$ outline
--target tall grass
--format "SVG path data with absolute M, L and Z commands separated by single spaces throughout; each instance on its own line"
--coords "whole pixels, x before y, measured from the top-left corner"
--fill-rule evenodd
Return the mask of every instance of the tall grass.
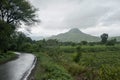
M 77 47 L 67 46 L 62 46 L 61 49 L 64 53 L 64 54 L 69 54 L 67 55 L 67 57 L 69 57 L 73 58 L 73 62 L 72 60 L 69 64 L 69 61 L 62 66 L 66 65 L 64 66 L 66 67 L 67 65 L 67 68 L 66 68 L 73 77 L 75 77 L 75 80 L 120 80 L 120 76 L 119 78 L 120 72 L 120 45 L 112 46 L 98 45 L 92 46 L 88 46 L 89 45 L 85 46 L 81 46 L 82 48 L 82 54 L 81 54 L 82 56 L 78 64 L 76 63 L 74 63 L 74 57 L 78 54 L 76 53 L 75 48 Z M 67 53 L 73 53 L 71 54 L 70 54 Z
M 120 52 L 120 46 L 119 45 L 113 46 L 97 45 L 93 46 L 86 45 L 88 46 L 81 46 L 82 48 L 82 52 L 98 52 L 111 51 L 115 51 L 119 50 Z M 72 53 L 76 52 L 76 48 L 77 46 L 72 47 L 74 46 L 62 46 L 60 47 L 61 51 L 62 51 L 66 53 Z
M 76 56 L 77 56 L 79 52 L 76 51 L 76 47 L 79 47 L 77 46 L 59 46 L 61 47 L 57 50 L 53 49 L 54 50 L 48 50 L 44 53 L 37 53 L 37 56 L 39 61 L 37 69 L 36 76 L 35 80 L 49 80 L 47 79 L 54 80 L 89 80 L 120 80 L 120 46 L 118 45 L 114 46 L 110 46 L 98 45 L 90 46 L 86 45 L 88 46 L 81 46 L 81 51 L 80 49 L 81 54 L 80 54 L 81 56 L 78 62 L 75 62 L 74 60 Z M 69 54 L 70 53 L 72 54 Z
M 70 74 L 69 75 L 66 69 L 63 69 L 65 68 L 61 66 L 54 62 L 53 59 L 52 59 L 46 54 L 47 55 L 40 53 L 38 54 L 37 52 L 37 56 L 39 61 L 38 60 L 38 65 L 35 77 L 35 80 L 73 80 Z

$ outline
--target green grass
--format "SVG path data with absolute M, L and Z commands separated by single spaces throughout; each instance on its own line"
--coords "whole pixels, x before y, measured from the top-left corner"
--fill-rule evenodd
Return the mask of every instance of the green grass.
M 88 67 L 89 68 L 93 68 L 94 70 L 94 71 L 98 72 L 98 76 L 96 77 L 99 77 L 100 80 L 120 80 L 120 76 L 119 78 L 120 72 L 120 51 L 106 51 L 102 52 L 97 52 L 87 53 L 83 53 L 83 55 L 81 61 L 79 63 L 80 65 L 84 65 Z
M 64 59 L 68 60 L 66 63 L 62 62 L 65 64 L 65 68 L 67 66 L 66 70 L 68 70 L 71 75 L 72 73 L 72 77 L 73 76 L 75 80 L 83 79 L 84 80 L 86 79 L 91 80 L 120 80 L 120 76 L 119 78 L 120 72 L 120 45 L 110 46 L 99 45 L 91 46 L 90 46 L 86 45 L 88 46 L 82 46 L 82 56 L 79 62 L 77 63 L 73 63 L 75 62 L 71 60 L 78 54 L 76 54 L 75 47 L 69 46 L 61 46 L 61 50 L 65 53 L 63 54 L 68 57 L 68 59 L 66 58 Z M 68 53 L 72 53 L 73 54 L 68 54 Z
M 105 64 L 112 66 L 120 66 L 120 62 L 119 64 L 120 60 L 120 51 L 107 51 L 103 52 L 88 52 L 90 53 L 86 52 L 88 53 L 84 53 L 83 52 L 82 57 L 79 63 L 83 65 L 89 66 L 92 67 L 98 68 Z
M 17 55 L 13 52 L 9 51 L 6 53 L 1 53 L 0 56 L 0 64 L 4 63 L 17 57 Z
M 82 48 L 82 54 L 79 62 L 74 62 L 74 59 L 77 54 L 76 51 L 76 47 L 78 46 L 71 47 L 73 46 L 62 46 L 61 45 L 60 50 L 55 51 L 55 49 L 53 50 L 48 50 L 44 53 L 36 53 L 36 54 L 38 58 L 38 63 L 35 78 L 35 80 L 46 80 L 50 79 L 55 80 L 72 80 L 70 79 L 79 80 L 120 80 L 120 45 L 112 46 L 97 45 L 93 46 L 88 46 L 88 45 L 86 46 L 81 46 Z
M 82 52 L 100 52 L 113 51 L 118 51 L 119 50 L 120 52 L 120 45 L 110 46 L 101 45 L 97 45 L 93 46 L 85 45 L 86 46 L 81 46 L 82 48 Z M 66 53 L 72 53 L 76 52 L 76 48 L 77 46 L 72 47 L 74 46 L 60 46 L 61 51 L 65 52 Z
M 64 69 L 64 67 L 59 65 L 52 60 L 53 59 L 48 56 L 48 55 L 40 53 L 37 53 L 38 60 L 36 73 L 35 74 L 35 80 L 73 80 L 70 74 L 68 74 L 67 70 Z

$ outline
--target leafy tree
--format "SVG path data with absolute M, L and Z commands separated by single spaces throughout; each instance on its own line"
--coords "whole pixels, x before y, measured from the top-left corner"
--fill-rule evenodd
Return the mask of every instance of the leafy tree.
M 89 43 L 86 41 L 81 41 L 82 46 L 83 45 L 87 45 Z
M 31 5 L 27 0 L 0 0 L 0 50 L 5 52 L 9 46 L 9 42 L 13 34 L 18 27 L 23 23 L 29 25 L 33 23 L 39 21 L 36 19 L 36 15 L 35 13 L 36 9 L 32 6 Z M 16 46 L 15 44 L 11 47 L 15 47 Z M 21 37 L 21 39 L 20 42 L 22 39 Z
M 108 34 L 107 33 L 103 33 L 101 36 L 101 41 L 102 43 L 106 43 L 108 38 Z
M 95 44 L 95 42 L 89 42 L 90 47 L 91 46 L 94 46 Z
M 49 46 L 58 46 L 58 41 L 55 39 L 50 39 L 46 41 L 48 47 Z
M 25 23 L 29 24 L 38 21 L 34 18 L 36 17 L 35 13 L 36 9 L 32 6 L 30 4 L 27 0 L 18 0 L 20 1 L 16 0 L 0 0 L 0 20 L 1 20 L 8 23 L 8 24 L 12 24 L 17 25 L 16 27 L 18 27 L 18 25 L 22 24 L 20 23 Z
M 7 23 L 0 20 L 0 51 L 2 52 L 6 52 L 7 51 L 9 46 L 10 36 L 14 31 L 14 29 L 15 29 L 13 25 L 7 24 Z
M 13 50 L 22 51 L 23 50 L 23 45 L 26 46 L 26 43 L 27 43 L 27 45 L 29 44 L 32 44 L 32 39 L 29 37 L 26 36 L 25 34 L 23 34 L 22 32 L 17 32 L 15 33 L 11 36 L 11 45 L 10 45 L 10 50 L 14 49 Z M 25 44 L 25 45 L 24 44 Z M 28 47 L 28 46 L 27 46 Z
M 21 51 L 30 52 L 34 51 L 33 50 L 33 45 L 32 44 L 28 42 L 23 42 L 25 43 L 20 46 L 21 47 Z

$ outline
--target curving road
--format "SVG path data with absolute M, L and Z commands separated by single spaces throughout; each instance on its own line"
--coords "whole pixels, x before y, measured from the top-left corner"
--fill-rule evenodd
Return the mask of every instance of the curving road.
M 0 65 L 0 80 L 27 80 L 27 78 L 29 75 L 31 71 L 34 67 L 36 62 L 36 57 L 34 55 L 27 53 L 19 53 L 17 52 L 15 53 L 19 55 L 19 58 L 6 63 L 2 65 Z

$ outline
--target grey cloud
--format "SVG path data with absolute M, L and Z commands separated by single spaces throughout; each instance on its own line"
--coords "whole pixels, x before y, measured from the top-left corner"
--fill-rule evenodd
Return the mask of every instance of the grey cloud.
M 103 19 L 103 25 L 108 26 L 112 25 L 113 24 L 119 24 L 120 26 L 120 16 L 119 12 L 120 14 L 120 9 L 115 12 L 111 13 L 112 14 L 105 19 Z
M 120 26 L 120 4 L 119 6 L 120 0 L 30 0 L 30 1 L 35 7 L 39 8 L 39 12 L 38 13 L 39 17 L 41 20 L 41 25 L 38 27 L 43 27 L 41 28 L 47 31 L 58 30 L 58 31 L 72 28 L 76 27 L 82 29 L 99 26 L 99 25 L 109 27 L 107 28 L 111 28 L 108 26 L 115 24 L 119 24 Z
M 104 8 L 103 10 L 103 7 L 98 7 L 100 8 L 96 7 L 98 8 L 94 7 L 92 8 L 82 9 L 78 11 L 77 12 L 70 15 L 67 16 L 69 17 L 68 18 L 66 18 L 67 25 L 68 24 L 72 26 L 77 25 L 76 27 L 83 28 L 92 27 L 98 25 L 100 22 L 101 16 L 102 18 L 105 14 L 109 12 L 109 10 Z M 71 16 L 70 18 L 69 16 Z
M 90 0 L 87 1 L 87 0 L 83 2 L 82 5 L 80 5 L 78 9 L 76 10 L 78 11 L 72 11 L 74 12 L 69 15 L 68 16 L 66 19 L 67 24 L 71 25 L 72 27 L 74 26 L 80 28 L 94 27 L 102 23 L 103 24 L 109 23 L 107 22 L 110 20 L 112 21 L 113 20 L 113 22 L 118 22 L 116 21 L 120 20 L 120 18 L 117 18 L 119 17 L 115 15 L 115 16 L 117 19 L 117 20 L 109 19 L 107 16 L 113 12 L 115 11 L 115 9 L 119 8 L 118 5 L 118 3 L 114 1 L 107 2 L 109 1 L 107 1 L 91 0 L 91 2 L 94 1 L 93 3 L 90 3 Z M 110 22 L 109 25 L 112 25 L 112 22 Z M 111 14 L 110 17 L 112 16 L 113 17 Z M 113 5 L 115 6 L 112 6 Z M 105 19 L 107 20 L 104 20 Z

